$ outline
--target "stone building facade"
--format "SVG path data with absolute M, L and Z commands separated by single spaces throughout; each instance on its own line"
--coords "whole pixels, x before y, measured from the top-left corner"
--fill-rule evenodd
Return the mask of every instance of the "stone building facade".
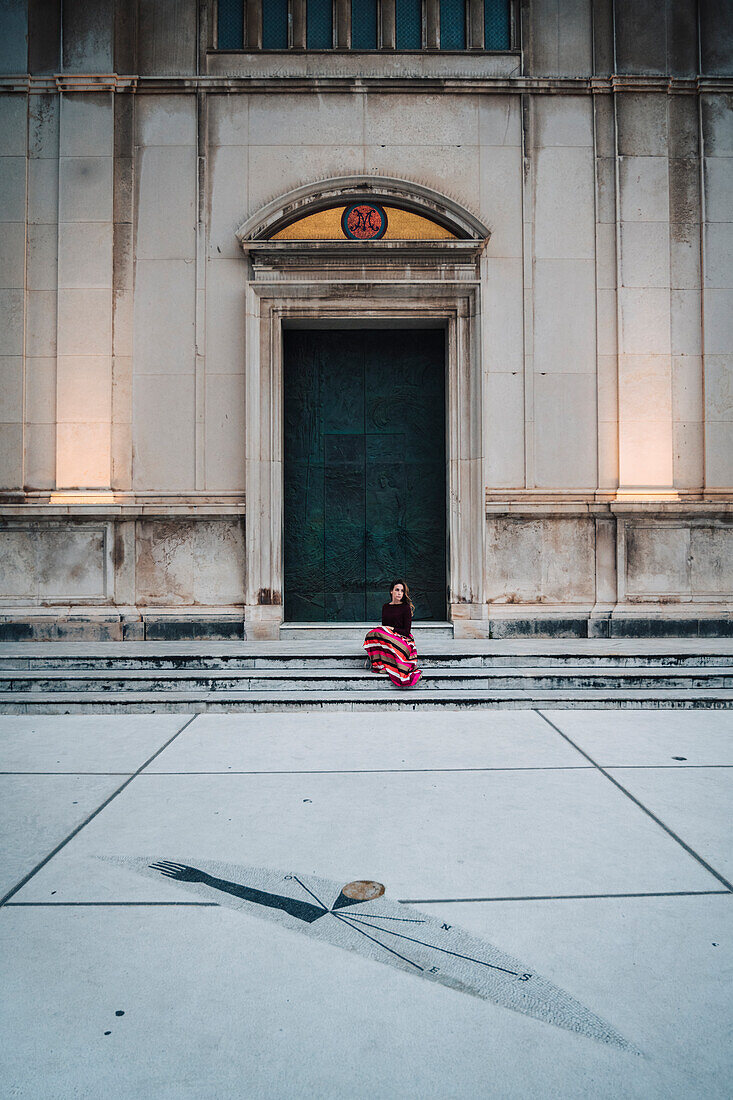
M 290 333 L 336 333 L 346 356 L 373 330 L 395 375 L 380 374 L 380 400 L 399 405 L 402 364 L 388 349 L 410 346 L 409 333 L 442 332 L 445 430 L 432 433 L 446 480 L 435 513 L 445 529 L 445 591 L 431 611 L 462 636 L 730 635 L 733 562 L 733 7 L 700 0 L 319 0 L 5 0 L 0 9 L 0 630 L 4 638 L 275 638 L 294 608 L 287 468 L 299 420 L 286 417 Z M 349 210 L 376 210 L 393 231 L 347 235 Z M 351 475 L 349 464 L 335 468 L 333 515 Z M 364 619 L 337 595 L 325 617 Z M 318 368 L 328 383 L 336 352 Z

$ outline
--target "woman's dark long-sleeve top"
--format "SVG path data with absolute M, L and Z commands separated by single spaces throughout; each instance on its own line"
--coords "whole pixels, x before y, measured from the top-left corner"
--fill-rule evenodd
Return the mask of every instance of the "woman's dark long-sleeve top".
M 411 632 L 412 613 L 408 603 L 399 604 L 385 603 L 382 609 L 382 625 L 392 627 L 396 632 L 402 636 L 409 636 Z

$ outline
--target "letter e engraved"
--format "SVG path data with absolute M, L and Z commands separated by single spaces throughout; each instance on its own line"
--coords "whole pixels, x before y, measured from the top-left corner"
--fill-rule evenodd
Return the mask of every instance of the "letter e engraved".
M 434 974 L 439 972 L 439 969 L 441 968 L 436 967 L 432 967 L 429 972 Z

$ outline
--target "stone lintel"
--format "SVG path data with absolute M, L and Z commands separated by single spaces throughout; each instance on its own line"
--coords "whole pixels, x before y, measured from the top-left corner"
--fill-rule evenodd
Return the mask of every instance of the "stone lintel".
M 345 268 L 354 273 L 355 265 L 370 267 L 380 266 L 388 269 L 393 266 L 398 277 L 405 278 L 404 269 L 406 265 L 434 268 L 439 265 L 449 265 L 456 268 L 460 265 L 469 265 L 473 270 L 488 240 L 394 240 L 362 241 L 312 240 L 242 241 L 242 248 L 250 257 L 255 266 L 265 266 L 274 270 L 291 267 L 323 270 L 327 271 L 334 267 Z

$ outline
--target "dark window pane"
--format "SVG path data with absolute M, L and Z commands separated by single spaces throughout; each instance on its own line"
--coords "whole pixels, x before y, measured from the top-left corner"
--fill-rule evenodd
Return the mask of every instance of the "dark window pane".
M 312 49 L 330 49 L 333 45 L 332 10 L 332 0 L 307 0 L 307 48 Z
M 445 50 L 460 50 L 466 48 L 465 0 L 440 0 L 440 49 Z
M 243 0 L 219 0 L 218 7 L 218 25 L 217 44 L 219 49 L 241 50 L 243 46 Z
M 421 18 L 421 0 L 396 0 L 396 49 L 403 50 L 420 49 L 422 45 Z
M 288 0 L 262 0 L 262 43 L 264 49 L 288 49 Z
M 359 50 L 371 50 L 377 48 L 377 0 L 352 0 L 352 48 Z
M 485 44 L 485 50 L 504 51 L 510 49 L 510 15 L 509 8 L 510 0 L 484 0 Z

